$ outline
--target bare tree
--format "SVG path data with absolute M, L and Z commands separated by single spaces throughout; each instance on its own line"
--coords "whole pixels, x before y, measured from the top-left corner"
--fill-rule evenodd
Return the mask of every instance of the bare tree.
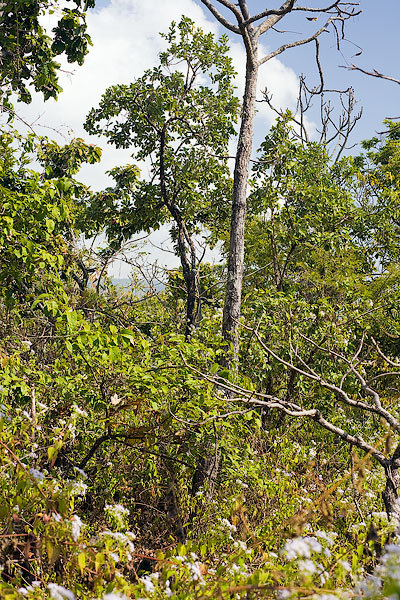
M 309 86 L 304 75 L 300 75 L 297 104 L 292 120 L 297 127 L 292 131 L 304 145 L 310 141 L 307 125 L 307 116 L 310 111 L 318 112 L 317 119 L 319 123 L 317 130 L 317 141 L 326 146 L 333 161 L 337 162 L 344 150 L 349 149 L 354 146 L 348 144 L 350 135 L 357 123 L 361 118 L 363 112 L 362 108 L 356 111 L 357 102 L 355 98 L 354 90 L 351 86 L 346 89 L 334 89 L 326 88 L 324 74 L 320 58 L 320 47 L 318 38 L 315 38 L 315 58 L 318 71 L 319 80 L 318 84 L 312 87 Z M 286 109 L 276 107 L 273 102 L 273 97 L 266 88 L 263 93 L 263 100 L 276 115 L 283 119 Z
M 247 0 L 240 0 L 236 3 L 229 0 L 200 0 L 226 29 L 242 38 L 246 52 L 246 73 L 241 122 L 235 164 L 227 281 L 223 321 L 223 337 L 232 348 L 227 357 L 227 364 L 232 364 L 237 358 L 239 346 L 239 325 L 244 257 L 244 236 L 249 168 L 251 159 L 258 73 L 260 66 L 289 49 L 311 43 L 332 26 L 339 45 L 344 36 L 344 25 L 347 20 L 360 13 L 358 3 L 339 0 L 318 8 L 297 5 L 297 0 L 285 0 L 279 8 L 266 10 L 251 16 L 248 6 Z M 283 18 L 296 11 L 305 16 L 310 21 L 315 21 L 322 15 L 326 21 L 309 36 L 302 39 L 284 43 L 266 55 L 259 57 L 259 40 L 262 35 L 270 31 L 276 31 L 275 27 Z

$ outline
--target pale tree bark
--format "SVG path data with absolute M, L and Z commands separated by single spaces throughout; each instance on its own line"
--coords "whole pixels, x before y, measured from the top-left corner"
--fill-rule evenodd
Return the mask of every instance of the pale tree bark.
M 265 10 L 251 17 L 246 0 L 238 0 L 237 4 L 229 0 L 201 0 L 222 26 L 241 37 L 246 51 L 246 78 L 240 129 L 235 160 L 228 267 L 223 320 L 223 336 L 228 346 L 225 361 L 227 366 L 233 366 L 237 363 L 239 348 L 239 322 L 241 311 L 241 302 L 244 261 L 244 246 L 247 191 L 252 150 L 258 71 L 261 65 L 289 49 L 306 44 L 315 40 L 333 23 L 339 44 L 344 22 L 360 12 L 356 9 L 357 3 L 338 0 L 319 8 L 296 6 L 298 0 L 286 0 L 276 9 Z M 302 39 L 284 44 L 262 57 L 258 56 L 260 36 L 274 28 L 281 19 L 295 11 L 313 14 L 312 20 L 316 20 L 321 15 L 326 15 L 325 23 L 311 35 Z M 233 22 L 226 17 L 226 13 L 230 14 Z
M 246 70 L 246 81 L 241 124 L 234 174 L 233 199 L 231 217 L 231 227 L 226 290 L 223 318 L 223 334 L 226 341 L 232 344 L 233 358 L 237 356 L 239 345 L 239 331 L 238 326 L 240 315 L 244 260 L 245 221 L 246 215 L 247 189 L 252 148 L 258 71 L 258 67 L 255 61 L 248 56 Z M 256 51 L 253 58 L 256 59 Z M 228 357 L 227 363 L 231 362 Z

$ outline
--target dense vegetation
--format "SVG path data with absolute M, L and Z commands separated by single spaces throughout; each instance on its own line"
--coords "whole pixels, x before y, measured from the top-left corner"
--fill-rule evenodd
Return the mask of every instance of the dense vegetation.
M 202 263 L 196 236 L 228 255 L 231 181 L 226 154 L 238 114 L 226 37 L 218 41 L 186 19 L 171 26 L 160 64 L 130 86 L 111 87 L 88 116 L 86 129 L 105 135 L 118 147 L 133 147 L 135 160 L 151 159 L 149 179 L 142 178 L 137 163 L 112 170 L 115 186 L 96 194 L 78 181 L 80 165 L 100 161 L 101 150 L 78 139 L 64 146 L 36 135 L 22 136 L 9 121 L 0 134 L 0 594 L 1 598 L 73 600 L 280 598 L 400 598 L 399 497 L 400 438 L 399 390 L 400 361 L 399 264 L 400 135 L 397 123 L 387 122 L 385 135 L 364 142 L 361 155 L 333 160 L 328 146 L 299 139 L 292 113 L 284 112 L 267 134 L 253 163 L 248 201 L 239 360 L 234 366 L 225 357 L 231 351 L 221 333 L 227 267 Z M 182 268 L 167 273 L 162 291 L 149 288 L 134 270 L 130 288 L 116 288 L 106 271 L 107 262 L 139 231 L 149 231 L 170 223 L 171 238 Z M 99 253 L 84 250 L 78 239 L 100 232 L 106 237 Z M 32 39 L 47 46 L 46 61 L 65 48 L 45 41 L 34 17 Z M 9 83 L 24 96 L 24 82 L 5 63 L 6 98 Z M 76 3 L 68 15 L 77 23 L 90 3 Z M 31 3 L 38 10 L 52 3 Z M 36 75 L 25 74 L 37 86 Z

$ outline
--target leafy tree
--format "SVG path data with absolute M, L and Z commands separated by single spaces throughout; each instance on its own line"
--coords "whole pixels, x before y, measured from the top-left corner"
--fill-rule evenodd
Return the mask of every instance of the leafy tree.
M 253 167 L 252 192 L 249 198 L 248 223 L 249 232 L 246 238 L 246 291 L 253 286 L 267 288 L 272 285 L 279 291 L 305 293 L 311 302 L 313 288 L 317 297 L 325 296 L 335 303 L 335 289 L 340 292 L 348 288 L 344 278 L 349 276 L 351 271 L 357 279 L 371 272 L 373 259 L 360 247 L 358 233 L 364 214 L 353 200 L 357 170 L 351 158 L 332 163 L 325 146 L 317 143 L 301 144 L 296 137 L 291 124 L 292 117 L 289 111 L 285 117 L 276 122 L 262 144 Z
M 362 147 L 366 152 L 355 158 L 356 164 L 360 167 L 358 197 L 359 202 L 363 209 L 365 222 L 364 233 L 360 233 L 364 243 L 374 255 L 378 266 L 383 271 L 391 264 L 398 263 L 400 258 L 398 237 L 400 219 L 399 208 L 400 141 L 399 123 L 387 120 L 383 124 L 388 128 L 379 138 L 375 137 L 362 143 Z
M 161 224 L 172 221 L 171 236 L 181 263 L 187 294 L 186 336 L 196 323 L 200 302 L 199 273 L 200 260 L 194 237 L 206 228 L 216 231 L 225 224 L 230 186 L 230 178 L 227 165 L 228 141 L 233 133 L 238 107 L 231 81 L 234 72 L 228 53 L 227 37 L 222 37 L 217 43 L 211 34 L 205 34 L 190 20 L 184 17 L 178 25 L 173 24 L 165 38 L 170 46 L 160 56 L 160 65 L 148 71 L 133 84 L 112 86 L 104 93 L 99 108 L 91 110 L 86 122 L 88 132 L 105 135 L 116 147 L 133 148 L 135 159 L 150 162 L 149 178 L 140 181 L 137 168 L 129 166 L 111 171 L 117 185 L 100 195 L 92 207 L 93 218 L 105 223 L 106 231 L 112 241 L 126 239 L 138 231 L 157 229 Z
M 49 143 L 46 139 L 37 140 L 34 135 L 23 137 L 15 131 L 10 130 L 1 134 L 0 139 L 1 152 L 0 167 L 1 224 L 0 281 L 1 294 L 7 302 L 15 303 L 17 296 L 34 300 L 38 294 L 53 290 L 55 285 L 61 284 L 60 276 L 75 268 L 72 256 L 72 250 L 76 229 L 75 223 L 79 204 L 89 193 L 86 187 L 74 180 L 73 176 L 84 161 L 91 163 L 99 161 L 100 151 L 97 147 L 88 147 L 80 140 L 76 140 L 62 149 L 53 142 Z M 45 168 L 45 174 L 28 167 L 33 158 L 39 158 Z M 62 158 L 67 157 L 67 165 L 61 166 Z
M 2 103 L 7 102 L 10 92 L 16 92 L 20 101 L 31 102 L 30 84 L 46 98 L 56 98 L 61 89 L 58 84 L 58 71 L 60 64 L 55 60 L 59 56 L 65 54 L 69 62 L 82 64 L 91 42 L 86 30 L 85 18 L 87 9 L 95 6 L 95 0 L 68 0 L 69 6 L 65 6 L 61 9 L 57 0 L 4 0 L 0 5 L 0 36 L 1 58 L 0 69 L 2 82 L 0 90 Z M 40 17 L 55 11 L 59 13 L 58 21 L 54 29 L 54 36 L 52 40 L 46 33 L 40 22 Z

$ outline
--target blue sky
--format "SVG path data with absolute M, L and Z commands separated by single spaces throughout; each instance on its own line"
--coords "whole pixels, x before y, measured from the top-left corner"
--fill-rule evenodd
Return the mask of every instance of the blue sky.
M 342 54 L 336 51 L 333 35 L 322 36 L 321 52 L 327 83 L 334 88 L 353 86 L 359 105 L 363 107 L 363 117 L 354 133 L 354 142 L 370 137 L 377 131 L 382 131 L 381 123 L 385 117 L 400 117 L 400 85 L 372 78 L 355 71 L 349 71 L 340 67 L 354 63 L 368 70 L 375 68 L 386 74 L 400 78 L 400 41 L 399 37 L 400 5 L 399 0 L 360 0 L 361 15 L 346 24 L 347 42 L 342 43 Z M 305 73 L 312 82 L 315 72 L 313 58 L 308 48 L 299 48 L 289 51 L 280 57 L 282 62 L 293 69 L 298 74 Z M 287 29 L 294 29 L 300 32 L 312 31 L 304 17 L 300 19 L 297 14 L 295 18 L 291 18 L 287 22 Z M 248 6 L 253 14 L 265 9 L 266 5 L 265 0 L 248 0 Z M 311 1 L 300 3 L 309 6 L 324 6 L 329 0 Z M 266 35 L 263 40 L 266 45 L 273 47 L 276 37 Z M 111 0 L 97 0 L 97 9 L 109 5 Z M 268 8 L 277 7 L 281 3 L 268 1 Z M 359 51 L 359 46 L 363 51 L 362 55 L 357 57 L 352 56 Z M 202 7 L 205 13 L 211 19 L 199 0 L 194 1 Z M 281 27 L 286 29 L 282 20 Z M 278 41 L 283 40 L 283 34 Z M 231 35 L 233 40 L 237 36 Z

